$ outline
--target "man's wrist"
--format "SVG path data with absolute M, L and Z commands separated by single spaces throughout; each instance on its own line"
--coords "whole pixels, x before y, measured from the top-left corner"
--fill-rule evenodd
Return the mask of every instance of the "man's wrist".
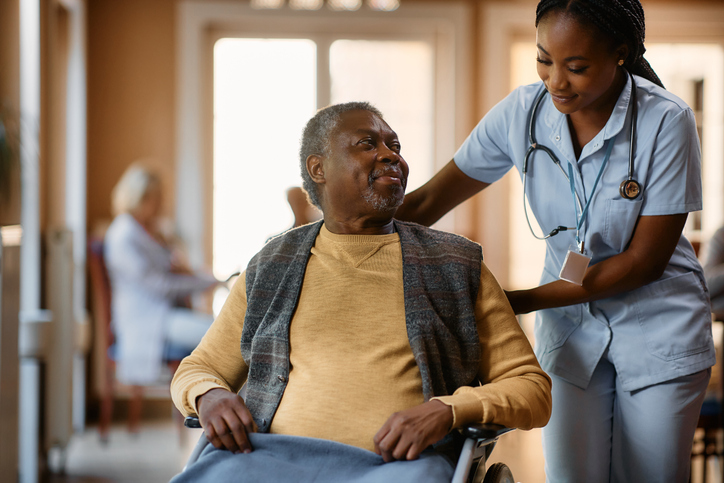
M 193 385 L 188 389 L 184 398 L 188 407 L 189 412 L 199 414 L 198 404 L 201 396 L 214 389 L 226 389 L 225 387 L 214 381 L 202 381 Z
M 439 413 L 446 421 L 447 425 L 446 427 L 448 432 L 452 430 L 454 426 L 455 420 L 455 416 L 454 411 L 452 406 L 443 401 L 439 399 L 431 399 L 429 403 L 435 403 L 436 408 L 435 411 Z
M 212 399 L 214 397 L 213 393 L 220 391 L 230 392 L 225 389 L 217 387 L 211 389 L 196 397 L 195 403 L 196 403 L 197 414 L 200 416 L 202 409 L 202 402 L 206 396 L 211 395 Z

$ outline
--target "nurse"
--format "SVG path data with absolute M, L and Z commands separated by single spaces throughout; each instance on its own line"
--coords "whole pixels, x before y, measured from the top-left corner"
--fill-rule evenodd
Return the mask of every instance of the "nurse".
M 429 225 L 463 201 L 502 177 L 513 166 L 522 174 L 529 211 L 535 215 L 547 244 L 544 270 L 538 287 L 506 293 L 516 313 L 537 312 L 534 348 L 542 366 L 553 378 L 553 417 L 542 433 L 547 477 L 551 482 L 687 481 L 693 435 L 715 355 L 712 337 L 709 298 L 703 274 L 691 245 L 681 234 L 689 211 L 701 210 L 700 151 L 692 109 L 665 89 L 644 57 L 644 12 L 638 0 L 542 0 L 536 9 L 537 65 L 541 82 L 517 88 L 482 119 L 450 162 L 424 186 L 408 195 L 396 217 Z M 526 152 L 536 143 L 525 168 Z

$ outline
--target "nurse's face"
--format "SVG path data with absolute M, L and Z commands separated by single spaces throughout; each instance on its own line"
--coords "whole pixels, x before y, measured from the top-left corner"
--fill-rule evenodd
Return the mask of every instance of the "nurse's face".
M 542 18 L 537 27 L 537 70 L 557 109 L 564 114 L 599 111 L 604 112 L 613 107 L 625 83 L 625 74 L 618 64 L 618 60 L 625 59 L 629 49 L 624 45 L 612 48 L 609 40 L 604 38 L 597 30 L 582 24 L 569 14 L 561 12 L 551 12 Z

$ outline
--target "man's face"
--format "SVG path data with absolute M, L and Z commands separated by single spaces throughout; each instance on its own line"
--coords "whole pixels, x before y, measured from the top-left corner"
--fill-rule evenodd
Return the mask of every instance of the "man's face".
M 402 204 L 409 171 L 408 166 L 400 154 L 400 145 L 396 133 L 380 118 L 365 109 L 345 112 L 332 135 L 329 154 L 324 164 L 325 190 L 324 188 L 325 208 L 329 208 L 350 218 L 378 214 L 392 217 L 397 208 Z

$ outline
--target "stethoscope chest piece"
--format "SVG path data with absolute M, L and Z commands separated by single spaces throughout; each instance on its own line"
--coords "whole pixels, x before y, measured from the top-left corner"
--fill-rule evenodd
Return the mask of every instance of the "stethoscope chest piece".
M 641 192 L 641 187 L 639 183 L 635 180 L 631 179 L 625 179 L 620 185 L 619 190 L 620 194 L 624 199 L 633 200 L 638 197 Z

